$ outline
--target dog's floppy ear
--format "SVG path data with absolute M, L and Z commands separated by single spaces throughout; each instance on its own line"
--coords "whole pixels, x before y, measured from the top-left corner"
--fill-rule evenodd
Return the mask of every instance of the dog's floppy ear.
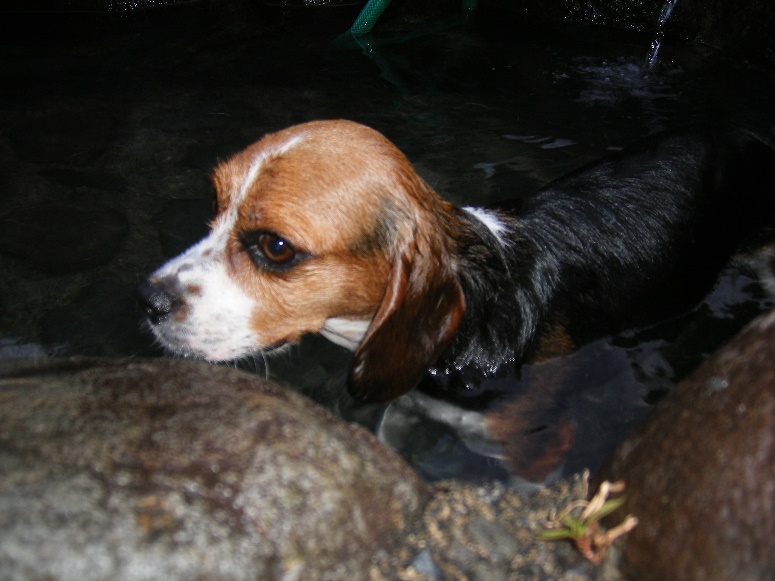
M 414 387 L 451 341 L 465 311 L 465 301 L 462 289 L 455 274 L 452 259 L 441 234 L 430 235 L 417 233 L 394 258 L 384 297 L 363 340 L 355 353 L 348 384 L 350 394 L 358 401 L 384 402 L 402 395 Z

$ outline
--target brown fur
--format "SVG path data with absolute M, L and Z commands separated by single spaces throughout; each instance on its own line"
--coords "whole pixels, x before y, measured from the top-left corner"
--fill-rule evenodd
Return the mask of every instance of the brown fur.
M 385 400 L 398 396 L 398 386 L 414 386 L 428 365 L 449 343 L 463 315 L 465 304 L 455 273 L 455 253 L 446 235 L 456 218 L 454 208 L 443 200 L 415 173 L 406 157 L 378 132 L 344 121 L 311 123 L 269 135 L 218 167 L 213 177 L 221 213 L 237 202 L 238 219 L 227 250 L 230 276 L 261 306 L 254 314 L 252 326 L 266 344 L 297 341 L 303 334 L 318 332 L 328 318 L 375 318 L 356 354 L 349 384 L 354 395 Z M 269 272 L 254 268 L 238 236 L 257 230 L 277 233 L 310 258 L 286 273 Z M 261 171 L 241 200 L 237 196 L 255 159 L 264 159 Z M 299 144 L 284 148 L 294 137 L 322 123 L 334 128 L 324 134 L 310 133 Z

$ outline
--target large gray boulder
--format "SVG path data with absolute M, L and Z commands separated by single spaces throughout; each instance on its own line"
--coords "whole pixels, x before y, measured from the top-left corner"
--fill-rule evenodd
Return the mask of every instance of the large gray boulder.
M 56 359 L 0 363 L 0 569 L 3 579 L 112 580 L 173 579 L 364 579 L 375 556 L 389 550 L 427 502 L 429 491 L 406 464 L 363 429 L 342 422 L 299 395 L 236 369 L 183 360 L 116 360 Z

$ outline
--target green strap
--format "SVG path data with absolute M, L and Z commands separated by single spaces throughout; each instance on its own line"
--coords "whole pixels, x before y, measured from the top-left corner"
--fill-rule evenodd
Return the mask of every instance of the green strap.
M 369 33 L 390 2 L 392 0 L 368 0 L 368 1 L 351 27 L 349 32 L 353 35 L 358 36 Z M 465 17 L 467 17 L 477 10 L 477 0 L 462 0 L 462 9 Z
M 364 7 L 350 29 L 350 32 L 354 35 L 361 35 L 366 34 L 371 31 L 374 25 L 390 2 L 392 0 L 369 0 Z

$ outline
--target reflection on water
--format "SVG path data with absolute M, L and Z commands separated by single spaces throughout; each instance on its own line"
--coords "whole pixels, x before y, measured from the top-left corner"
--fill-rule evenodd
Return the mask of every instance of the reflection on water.
M 6 81 L 0 91 L 0 216 L 38 204 L 109 208 L 128 216 L 130 228 L 119 251 L 99 267 L 63 274 L 49 273 L 7 249 L 17 247 L 0 232 L 0 357 L 50 352 L 109 356 L 158 354 L 139 325 L 133 291 L 135 284 L 158 264 L 200 236 L 209 217 L 211 189 L 206 176 L 216 163 L 269 131 L 314 118 L 351 118 L 375 127 L 396 142 L 430 183 L 456 203 L 474 205 L 527 195 L 553 178 L 659 129 L 726 117 L 765 131 L 773 126 L 773 80 L 758 70 L 693 47 L 661 46 L 660 66 L 646 71 L 642 65 L 648 39 L 631 31 L 601 31 L 572 26 L 508 28 L 476 25 L 342 49 L 331 43 L 348 25 L 309 18 L 278 24 L 251 12 L 155 21 L 148 15 L 141 21 L 84 29 L 74 20 L 46 32 L 32 21 L 4 35 L 0 49 L 0 72 Z M 567 470 L 597 465 L 607 449 L 681 376 L 767 304 L 758 286 L 732 268 L 707 304 L 681 319 L 597 344 L 584 354 L 597 362 L 580 380 L 571 407 L 583 438 L 566 463 Z M 402 450 L 428 477 L 502 475 L 502 469 L 489 459 L 473 455 L 442 427 L 410 421 Z M 334 407 L 341 407 L 341 385 L 347 354 L 316 339 L 267 364 L 269 373 Z M 68 262 L 67 248 L 46 247 L 51 261 Z M 72 224 L 76 234 L 88 236 L 89 224 Z M 259 357 L 258 372 L 268 372 Z
M 651 102 L 657 100 L 676 101 L 683 92 L 681 86 L 683 72 L 680 66 L 674 63 L 666 63 L 657 74 L 646 70 L 634 59 L 623 57 L 602 60 L 585 57 L 574 58 L 569 71 L 558 73 L 561 78 L 573 77 L 573 81 L 585 87 L 579 91 L 577 99 L 580 103 L 591 106 L 598 105 L 611 105 L 626 99 L 636 99 L 641 106 L 647 106 Z
M 657 22 L 655 36 L 653 40 L 651 41 L 644 65 L 646 69 L 652 69 L 659 63 L 659 54 L 662 43 L 664 39 L 665 28 L 678 0 L 665 0 L 661 9 Z

